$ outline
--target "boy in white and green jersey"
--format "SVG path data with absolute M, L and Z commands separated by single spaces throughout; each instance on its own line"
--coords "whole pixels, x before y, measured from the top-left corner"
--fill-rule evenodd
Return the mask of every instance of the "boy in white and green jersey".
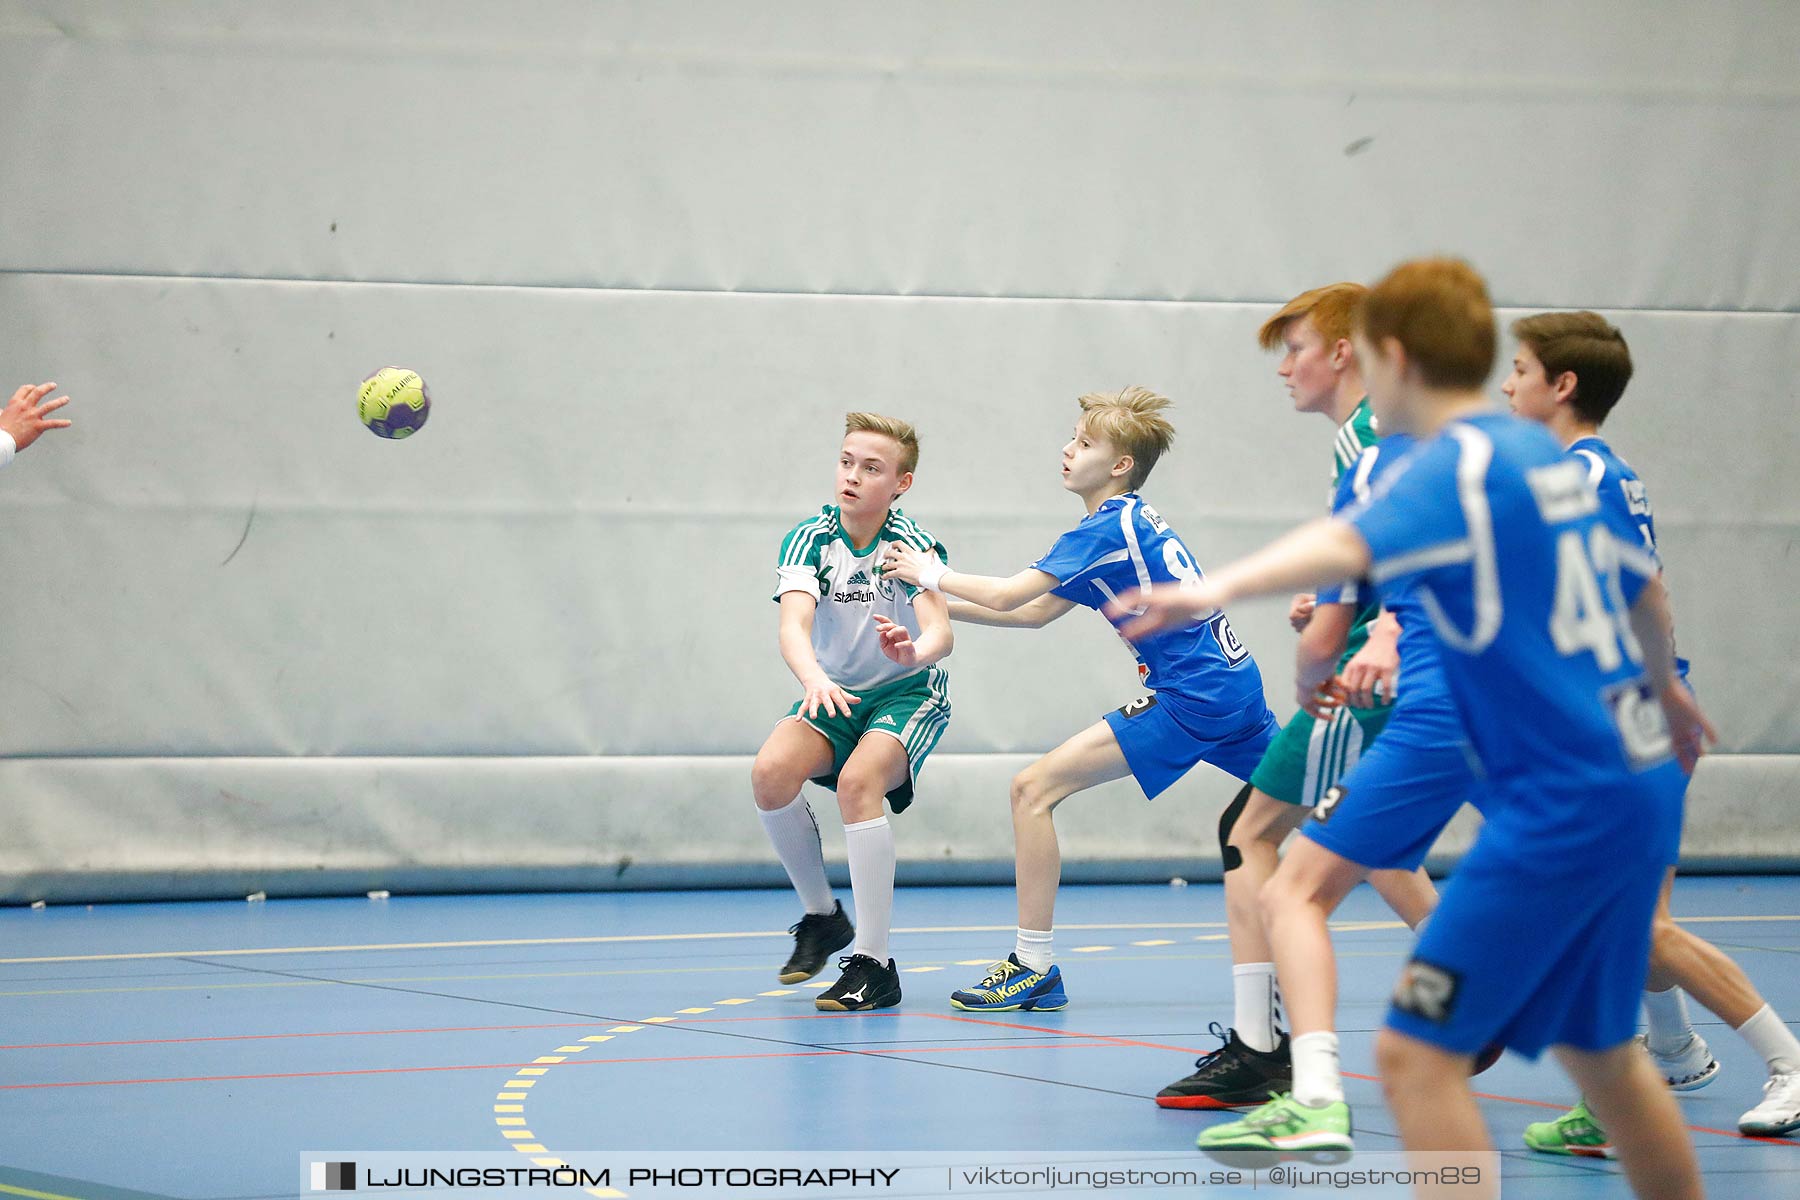
M 753 788 L 760 817 L 806 911 L 794 928 L 796 947 L 778 977 L 789 984 L 817 975 L 831 954 L 856 940 L 840 979 L 814 1001 L 821 1010 L 846 1011 L 890 1007 L 902 998 L 895 965 L 888 953 L 896 849 L 883 804 L 899 813 L 911 804 L 918 772 L 947 727 L 950 711 L 945 673 L 936 665 L 953 648 L 948 609 L 943 597 L 883 576 L 879 569 L 886 546 L 897 543 L 945 558 L 942 544 L 892 505 L 912 484 L 919 449 L 915 430 L 905 422 L 871 413 L 850 413 L 839 459 L 836 502 L 794 527 L 782 541 L 777 570 L 781 654 L 805 692 L 764 743 L 753 767 Z M 859 929 L 853 929 L 827 883 L 817 821 L 800 792 L 807 779 L 836 791 L 846 833 L 846 847 Z

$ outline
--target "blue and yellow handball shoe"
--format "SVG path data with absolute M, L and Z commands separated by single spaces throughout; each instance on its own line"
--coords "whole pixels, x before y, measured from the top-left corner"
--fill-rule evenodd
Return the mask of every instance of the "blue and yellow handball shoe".
M 1018 1010 L 1055 1011 L 1066 1007 L 1069 1001 L 1064 989 L 1060 969 L 1053 964 L 1043 973 L 1023 965 L 1013 953 L 1008 958 L 997 963 L 976 987 L 953 992 L 950 999 L 954 1008 L 969 1011 L 1011 1011 Z

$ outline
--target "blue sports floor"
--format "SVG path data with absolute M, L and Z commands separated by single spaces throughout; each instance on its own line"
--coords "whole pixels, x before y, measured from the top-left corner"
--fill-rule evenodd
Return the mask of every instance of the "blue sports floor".
M 810 1001 L 831 975 L 788 989 L 774 981 L 798 907 L 787 891 L 447 897 L 100 906 L 0 911 L 0 1196 L 102 1198 L 138 1194 L 218 1200 L 297 1195 L 305 1151 L 431 1151 L 511 1154 L 507 1162 L 597 1151 L 854 1151 L 1128 1151 L 1200 1167 L 1194 1133 L 1224 1116 L 1156 1109 L 1148 1097 L 1217 1045 L 1206 1026 L 1230 1021 L 1231 980 L 1219 887 L 1067 887 L 1059 904 L 1058 952 L 1073 1003 L 1061 1014 L 961 1014 L 945 998 L 1011 947 L 1011 889 L 904 889 L 897 898 L 894 946 L 907 996 L 899 1009 L 867 1014 L 816 1014 Z M 1735 1118 L 1759 1098 L 1763 1067 L 1738 1038 L 1697 1007 L 1694 1017 L 1725 1067 L 1713 1086 L 1680 1099 L 1713 1197 L 1800 1197 L 1800 1143 L 1739 1138 Z M 1800 1013 L 1800 878 L 1702 878 L 1678 882 L 1675 912 L 1735 956 L 1790 1022 Z M 1360 1155 L 1399 1148 L 1372 1072 L 1371 1038 L 1409 938 L 1365 887 L 1339 913 L 1343 1051 Z M 1626 1197 L 1629 1193 L 1615 1164 L 1529 1155 L 1518 1144 L 1523 1125 L 1558 1114 L 1573 1094 L 1554 1065 L 1508 1058 L 1477 1081 L 1499 1147 L 1505 1197 Z

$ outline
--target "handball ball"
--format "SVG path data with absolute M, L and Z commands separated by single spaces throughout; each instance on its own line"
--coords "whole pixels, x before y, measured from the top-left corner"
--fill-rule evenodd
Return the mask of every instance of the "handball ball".
M 358 411 L 361 421 L 374 433 L 384 438 L 403 439 L 417 432 L 427 421 L 431 402 L 424 382 L 416 372 L 404 368 L 388 366 L 377 371 L 362 382 L 358 397 Z

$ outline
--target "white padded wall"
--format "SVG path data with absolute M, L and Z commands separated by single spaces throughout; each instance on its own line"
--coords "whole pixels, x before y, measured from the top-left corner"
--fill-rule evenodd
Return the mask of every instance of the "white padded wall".
M 1651 484 L 1686 652 L 1731 753 L 1757 755 L 1755 778 L 1800 780 L 1800 640 L 1784 612 L 1796 589 L 1793 382 L 1800 372 L 1798 9 L 1775 3 L 1635 5 L 1373 5 L 1201 6 L 1172 2 L 1117 5 L 595 5 L 0 3 L 0 77 L 18 82 L 0 118 L 0 158 L 16 185 L 0 205 L 0 364 L 9 383 L 53 376 L 77 395 L 77 427 L 29 451 L 0 478 L 14 603 L 50 619 L 7 632 L 0 712 L 0 810 L 33 834 L 0 858 L 0 895 L 23 896 L 55 879 L 242 872 L 266 831 L 283 869 L 560 869 L 585 862 L 729 863 L 767 859 L 743 786 L 749 756 L 794 689 L 775 651 L 770 567 L 781 532 L 825 499 L 843 410 L 874 407 L 918 421 L 925 451 L 907 506 L 972 570 L 1017 570 L 1080 513 L 1054 476 L 1078 392 L 1142 381 L 1176 398 L 1179 441 L 1146 490 L 1207 565 L 1249 549 L 1323 504 L 1329 430 L 1289 411 L 1254 329 L 1291 292 L 1433 250 L 1467 254 L 1509 306 L 1600 306 L 1630 337 L 1640 373 L 1609 432 Z M 1128 656 L 1095 616 L 1079 613 L 1039 634 L 963 628 L 951 666 L 955 718 L 903 857 L 1004 859 L 1005 777 L 1019 762 L 1135 695 Z M 1207 858 L 1228 780 L 1204 771 L 1150 810 L 1122 786 L 1063 820 L 1071 859 Z M 384 362 L 421 370 L 436 406 L 418 439 L 382 444 L 354 422 L 355 381 Z M 1276 604 L 1232 614 L 1285 715 L 1292 642 Z M 1736 837 L 1727 801 L 1702 855 L 1794 859 L 1800 846 Z M 646 842 L 631 821 L 647 789 L 666 797 Z M 151 827 L 138 816 L 94 830 L 138 796 L 157 798 Z M 394 807 L 370 780 L 395 771 L 416 801 Z M 492 826 L 470 816 L 484 795 L 510 815 Z M 435 788 L 458 819 L 426 819 Z

